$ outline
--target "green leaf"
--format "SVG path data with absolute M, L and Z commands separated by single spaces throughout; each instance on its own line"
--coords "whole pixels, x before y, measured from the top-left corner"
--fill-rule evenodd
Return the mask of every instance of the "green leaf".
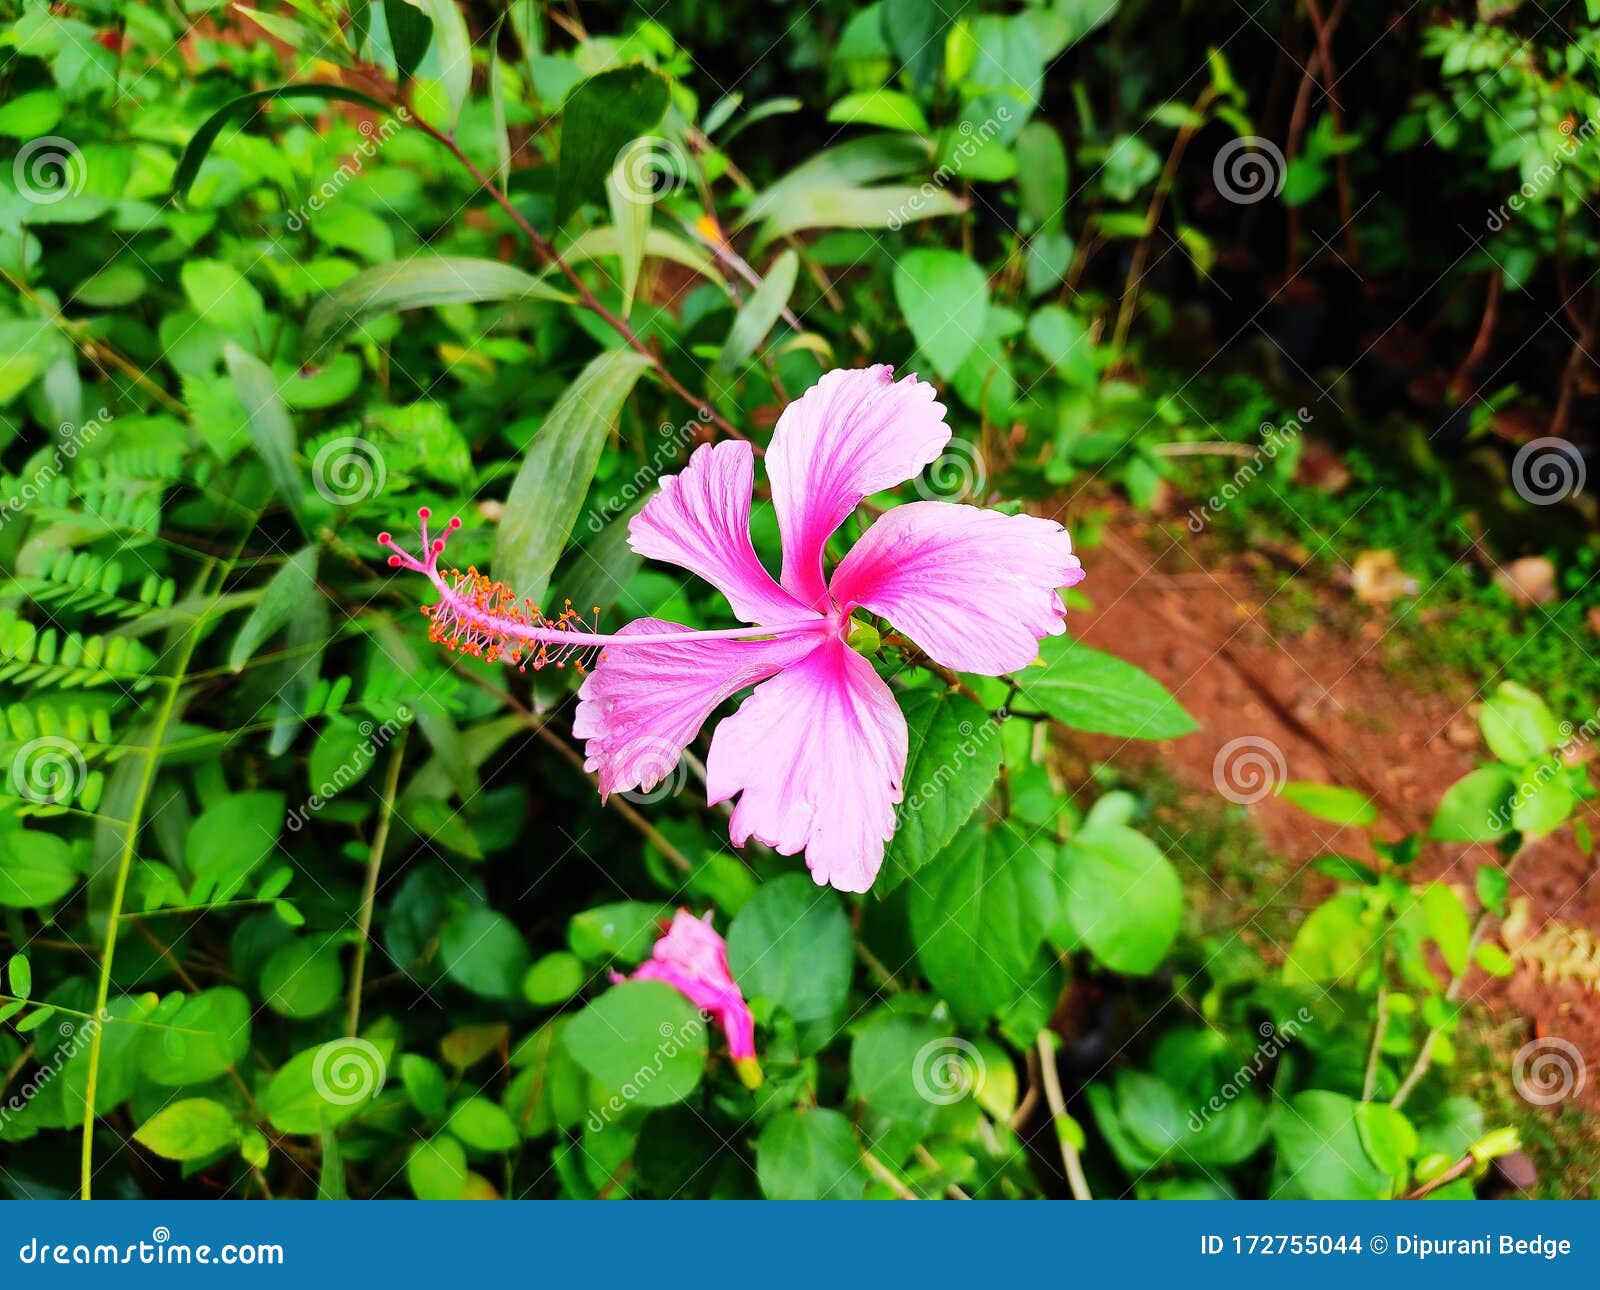
M 573 1057 L 596 1079 L 623 1099 L 646 1107 L 667 1106 L 685 1099 L 699 1085 L 707 1055 L 706 1025 L 697 1009 L 667 984 L 647 981 L 629 981 L 613 986 L 575 1015 L 564 1029 L 563 1038 Z
M 482 1097 L 471 1097 L 460 1102 L 453 1108 L 446 1126 L 450 1133 L 460 1140 L 470 1149 L 483 1152 L 504 1152 L 515 1146 L 521 1138 L 510 1116 L 498 1105 Z
M 652 130 L 661 120 L 669 100 L 668 82 L 657 72 L 639 63 L 604 71 L 583 81 L 568 94 L 563 106 L 560 133 L 560 159 L 556 187 L 556 223 L 561 224 L 585 201 L 599 197 L 626 144 Z
M 857 1032 L 850 1049 L 850 1086 L 872 1111 L 900 1123 L 927 1124 L 936 1106 L 956 1102 L 971 1095 L 983 1062 L 972 1045 L 950 1038 L 947 1028 L 920 1017 L 882 1013 Z
M 1540 696 L 1514 682 L 1503 682 L 1480 708 L 1479 720 L 1484 739 L 1495 756 L 1512 767 L 1521 767 L 1557 747 L 1563 736 L 1560 726 Z
M 754 355 L 785 309 L 794 288 L 799 268 L 798 254 L 791 249 L 785 249 L 774 262 L 767 275 L 738 312 L 714 368 L 720 374 L 736 372 Z
M 1027 123 L 1018 134 L 1013 146 L 1018 164 L 1016 183 L 1019 208 L 1029 227 L 1060 227 L 1067 198 L 1068 166 L 1066 152 L 1059 133 L 1045 121 L 1035 120 Z
M 275 487 L 295 518 L 305 536 L 312 537 L 315 526 L 308 512 L 308 500 L 303 481 L 294 461 L 295 434 L 271 368 L 230 341 L 224 345 L 223 353 L 237 395 L 245 411 L 249 435 Z
M 1471 934 L 1471 921 L 1462 899 L 1449 887 L 1440 883 L 1432 883 L 1424 889 L 1422 897 L 1423 911 L 1429 935 L 1439 947 L 1442 957 L 1452 973 L 1459 975 L 1466 970 Z
M 1280 796 L 1317 818 L 1342 826 L 1353 827 L 1365 827 L 1377 822 L 1376 806 L 1363 794 L 1341 786 L 1301 781 L 1290 781 L 1281 786 Z
M 255 790 L 227 795 L 196 818 L 190 826 L 184 842 L 185 863 L 193 878 L 189 899 L 197 904 L 225 901 L 237 896 L 251 874 L 274 853 L 285 818 L 286 800 L 283 793 Z
M 1150 973 L 1160 964 L 1177 935 L 1183 912 L 1183 888 L 1175 868 L 1157 846 L 1137 831 L 1122 825 L 1103 825 L 1082 831 L 1061 847 L 1066 915 L 1072 931 L 1106 967 L 1124 974 Z
M 895 299 L 921 351 L 939 374 L 948 379 L 955 374 L 983 334 L 989 307 L 989 285 L 983 269 L 973 260 L 955 251 L 939 248 L 918 248 L 903 255 L 896 264 L 893 277 Z
M 174 172 L 170 194 L 172 198 L 181 198 L 187 194 L 205 158 L 226 124 L 233 119 L 254 115 L 259 108 L 277 98 L 294 99 L 305 98 L 353 102 L 384 113 L 389 111 L 387 106 L 367 95 L 338 85 L 312 83 L 280 86 L 275 88 L 247 93 L 229 101 L 207 118 L 192 136 Z
M 548 587 L 548 580 L 581 511 L 606 438 L 615 430 L 623 403 L 651 361 L 629 348 L 604 352 L 589 363 L 551 409 L 529 447 L 508 496 L 496 539 L 494 563 L 495 575 L 536 604 L 541 603 Z
M 1430 836 L 1441 841 L 1480 842 L 1494 841 L 1512 830 L 1512 799 L 1517 784 L 1508 770 L 1498 765 L 1490 765 L 1471 772 L 1451 786 L 1442 797 L 1430 829 Z
M 433 33 L 433 46 L 449 107 L 448 117 L 443 123 L 445 129 L 453 133 L 469 93 L 472 71 L 472 44 L 462 7 L 454 0 L 411 0 L 431 22 Z
M 1559 759 L 1552 758 L 1524 767 L 1514 796 L 1511 822 L 1514 828 L 1532 838 L 1544 837 L 1569 819 L 1577 802 L 1567 770 Z
M 229 1110 L 217 1102 L 204 1098 L 189 1098 L 168 1104 L 134 1132 L 134 1139 L 158 1156 L 175 1161 L 191 1161 L 211 1156 L 235 1143 L 239 1137 L 239 1128 Z
M 376 265 L 353 275 L 319 299 L 308 317 L 303 340 L 303 351 L 312 354 L 351 327 L 391 313 L 451 304 L 517 301 L 531 299 L 570 304 L 572 297 L 525 271 L 499 261 L 463 256 L 418 255 L 409 259 Z
M 756 1143 L 757 1177 L 763 1193 L 770 1200 L 861 1200 L 867 1180 L 859 1147 L 849 1120 L 834 1110 L 814 1109 L 785 1111 L 767 1122 Z
M 874 888 L 879 897 L 885 896 L 907 877 L 918 872 L 941 852 L 990 792 L 999 775 L 1002 756 L 1001 730 L 978 704 L 958 692 L 919 688 L 902 696 L 901 705 L 908 727 L 910 753 L 903 779 L 905 798 L 896 810 L 896 829 Z
M 1128 738 L 1161 739 L 1180 737 L 1199 728 L 1164 686 L 1136 666 L 1060 635 L 1041 642 L 1042 667 L 1027 667 L 1014 676 L 1024 703 L 1073 729 Z
M 412 1146 L 407 1156 L 406 1175 L 414 1195 L 421 1200 L 453 1200 L 461 1198 L 467 1186 L 468 1172 L 465 1150 L 460 1142 L 447 1134 L 442 1133 Z
M 893 185 L 865 187 L 834 185 L 819 185 L 799 190 L 775 209 L 761 225 L 755 244 L 755 250 L 790 233 L 816 229 L 899 229 L 909 223 L 966 212 L 969 203 L 946 189 Z
M 782 1006 L 798 1021 L 822 1020 L 836 1014 L 847 998 L 854 960 L 854 944 L 849 921 L 835 893 L 798 874 L 787 874 L 760 886 L 730 925 L 727 937 L 729 965 L 746 997 L 766 996 Z
M 653 166 L 654 158 L 652 140 L 640 138 L 624 146 L 605 181 L 608 206 L 611 214 L 621 278 L 623 315 L 627 315 L 631 309 L 650 232 L 655 199 Z
M 438 1064 L 418 1054 L 406 1053 L 401 1056 L 399 1066 L 401 1082 L 412 1105 L 426 1119 L 441 1119 L 446 1111 L 447 1085 L 444 1073 Z
M 960 1020 L 976 1026 L 1024 993 L 1033 982 L 1038 951 L 1058 912 L 1046 838 L 1030 839 L 1011 824 L 988 830 L 974 824 L 958 835 L 936 862 L 920 872 L 910 892 L 909 913 L 918 959 L 930 981 Z
M 307 937 L 290 941 L 273 952 L 262 968 L 259 987 L 263 1003 L 279 1015 L 293 1019 L 306 1019 L 324 1015 L 339 1004 L 344 986 L 344 977 L 338 954 L 337 942 L 329 938 Z
M 834 123 L 866 125 L 924 135 L 929 132 L 928 122 L 917 102 L 906 93 L 880 88 L 848 94 L 836 102 L 827 114 L 827 120 Z
M 146 1042 L 141 1055 L 141 1072 L 151 1083 L 171 1087 L 202 1083 L 226 1073 L 247 1055 L 251 1039 L 252 1005 L 248 995 L 233 987 L 220 987 L 189 996 L 165 1024 L 169 1028 Z
M 522 984 L 522 995 L 534 1006 L 545 1007 L 562 1002 L 576 994 L 584 985 L 588 974 L 581 961 L 576 955 L 563 951 L 557 951 L 543 956 L 531 965 L 524 976 Z
M 1027 334 L 1031 344 L 1045 362 L 1058 369 L 1064 379 L 1081 389 L 1093 387 L 1097 380 L 1093 346 L 1088 330 L 1078 318 L 1059 305 L 1051 304 L 1038 309 L 1028 320 Z
M 568 927 L 567 942 L 573 953 L 587 962 L 601 962 L 614 958 L 629 964 L 637 963 L 649 956 L 653 944 L 672 915 L 671 909 L 657 904 L 627 901 L 598 906 L 574 915 Z
M 1360 892 L 1344 891 L 1335 895 L 1313 910 L 1297 932 L 1282 969 L 1284 983 L 1294 986 L 1343 984 L 1352 986 L 1362 968 L 1374 965 L 1369 957 L 1376 940 L 1376 932 L 1364 916 L 1364 902 Z
M 410 79 L 427 50 L 432 38 L 432 22 L 418 7 L 403 0 L 383 0 L 383 9 L 399 80 L 402 84 Z
M 440 935 L 439 961 L 449 978 L 475 994 L 492 999 L 510 999 L 518 994 L 530 958 L 523 936 L 505 915 L 485 908 L 474 908 L 456 914 L 445 925 Z
M 219 261 L 202 259 L 187 261 L 180 271 L 180 279 L 187 299 L 204 326 L 216 329 L 256 349 L 263 347 L 266 318 L 265 306 L 259 291 L 233 266 Z
M 72 850 L 64 840 L 52 834 L 38 830 L 0 827 L 0 906 L 23 909 L 46 908 L 62 898 L 78 884 L 80 875 L 73 862 Z
M 1312 1199 L 1379 1199 L 1391 1194 L 1391 1179 L 1368 1153 L 1356 1120 L 1361 1104 L 1349 1096 L 1326 1090 L 1314 1089 L 1295 1094 L 1273 1118 L 1273 1132 L 1281 1156 L 1280 1171 L 1286 1182 L 1273 1193 L 1279 1196 L 1300 1196 Z
M 1481 904 L 1495 914 L 1503 916 L 1506 911 L 1506 900 L 1509 888 L 1509 876 L 1505 870 L 1493 863 L 1484 863 L 1475 874 L 1475 890 Z
M 287 559 L 262 589 L 261 596 L 241 626 L 229 651 L 228 665 L 235 674 L 241 671 L 264 642 L 288 624 L 308 597 L 322 594 L 316 583 L 316 571 L 319 546 L 314 545 L 303 548 Z
M 17 953 L 10 958 L 7 968 L 7 974 L 11 994 L 18 999 L 27 1000 L 32 994 L 32 974 L 29 960 L 25 954 Z

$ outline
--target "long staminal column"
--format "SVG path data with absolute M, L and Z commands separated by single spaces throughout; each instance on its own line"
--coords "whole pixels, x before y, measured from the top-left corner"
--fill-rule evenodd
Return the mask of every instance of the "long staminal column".
M 430 638 L 444 647 L 492 662 L 506 662 L 521 670 L 572 665 L 582 673 L 600 650 L 613 647 L 647 648 L 690 641 L 757 639 L 801 631 L 819 631 L 824 620 L 819 616 L 773 625 L 636 635 L 598 633 L 597 622 L 591 624 L 567 603 L 554 618 L 504 584 L 482 575 L 474 568 L 441 570 L 439 563 L 449 537 L 462 526 L 458 518 L 452 519 L 441 536 L 429 537 L 430 508 L 419 508 L 422 557 L 409 555 L 387 532 L 378 534 L 378 543 L 390 550 L 388 564 L 423 574 L 439 592 L 439 603 L 421 608 L 430 621 Z

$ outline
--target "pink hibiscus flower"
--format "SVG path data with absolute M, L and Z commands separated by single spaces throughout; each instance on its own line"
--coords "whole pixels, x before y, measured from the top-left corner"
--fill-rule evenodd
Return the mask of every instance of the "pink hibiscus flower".
M 925 500 L 883 513 L 827 577 L 826 542 L 867 496 L 914 477 L 938 458 L 952 435 L 932 386 L 881 366 L 831 372 L 782 412 L 765 460 L 783 547 L 781 577 L 775 581 L 754 553 L 749 529 L 754 469 L 751 445 L 737 440 L 702 446 L 630 523 L 632 547 L 643 556 L 680 565 L 718 588 L 747 627 L 697 632 L 653 617 L 637 620 L 613 635 L 596 635 L 569 608 L 553 620 L 473 570 L 445 577 L 436 566 L 444 538 L 429 543 L 424 515 L 422 560 L 396 550 L 389 562 L 425 573 L 440 592 L 440 603 L 428 608 L 436 640 L 484 657 L 540 667 L 604 646 L 600 661 L 582 686 L 574 726 L 603 794 L 653 786 L 666 775 L 717 707 L 751 685 L 756 689 L 714 731 L 707 763 L 707 797 L 714 804 L 736 799 L 729 830 L 736 846 L 754 837 L 785 855 L 803 852 L 816 882 L 854 893 L 870 888 L 893 833 L 907 755 L 907 726 L 890 688 L 851 643 L 856 609 L 886 618 L 936 662 L 961 671 L 999 676 L 1034 661 L 1041 638 L 1063 632 L 1061 591 L 1084 578 L 1065 528 L 1051 520 Z
M 702 920 L 680 908 L 665 933 L 653 946 L 652 955 L 628 979 L 613 973 L 613 980 L 657 980 L 671 986 L 718 1023 L 727 1039 L 730 1056 L 742 1081 L 752 1089 L 759 1086 L 763 1078 L 755 1055 L 753 1018 L 729 968 L 725 940 L 710 926 L 710 913 Z

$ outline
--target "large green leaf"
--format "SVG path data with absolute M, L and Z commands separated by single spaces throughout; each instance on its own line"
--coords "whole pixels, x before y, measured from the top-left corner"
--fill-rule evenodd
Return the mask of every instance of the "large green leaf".
M 562 1033 L 569 1052 L 588 1072 L 622 1099 L 647 1107 L 671 1105 L 686 1098 L 698 1086 L 707 1056 L 706 1024 L 696 1007 L 664 982 L 626 981 L 607 990 L 573 1017 Z
M 308 598 L 322 595 L 316 584 L 316 567 L 320 547 L 313 545 L 304 548 L 286 560 L 265 586 L 259 599 L 242 625 L 229 651 L 228 664 L 233 673 L 239 673 L 264 642 L 288 624 Z
M 982 337 L 989 308 L 989 286 L 985 272 L 974 260 L 956 251 L 939 248 L 918 248 L 903 255 L 896 264 L 893 279 L 895 298 L 920 350 L 946 380 L 953 376 Z
M 356 103 L 387 114 L 388 107 L 366 94 L 337 85 L 313 83 L 282 86 L 248 93 L 232 99 L 207 118 L 192 136 L 173 174 L 171 197 L 181 198 L 188 192 L 204 160 L 223 128 L 229 121 L 243 116 L 277 98 L 294 99 L 304 98 L 337 100 Z
M 1074 729 L 1129 738 L 1160 739 L 1179 737 L 1199 727 L 1162 684 L 1134 665 L 1063 636 L 1047 638 L 1041 645 L 1042 667 L 1028 667 L 1014 675 L 1020 691 L 1019 708 L 1033 708 Z
M 937 861 L 917 874 L 910 894 L 909 911 L 918 958 L 931 983 L 961 1021 L 976 1025 L 1024 993 L 1033 982 L 1038 951 L 1057 913 L 1056 891 L 1044 839 L 1031 839 L 1010 824 L 990 830 L 973 824 L 958 836 Z
M 1447 789 L 1440 802 L 1430 829 L 1430 836 L 1441 841 L 1475 842 L 1494 841 L 1510 832 L 1512 827 L 1513 797 L 1518 784 L 1515 778 L 1503 765 L 1490 765 L 1470 772 Z
M 788 1200 L 832 1199 L 859 1200 L 865 1188 L 866 1174 L 861 1159 L 861 1150 L 849 1120 L 835 1110 L 813 1109 L 784 1111 L 767 1122 L 756 1143 L 757 1177 L 764 1195 L 769 1199 Z
M 460 116 L 470 88 L 472 72 L 472 42 L 466 24 L 463 8 L 456 0 L 409 0 L 431 21 L 433 32 L 433 48 L 438 61 L 438 75 L 444 87 L 450 113 L 443 127 L 453 131 Z
M 572 297 L 527 272 L 499 261 L 460 256 L 420 255 L 410 259 L 375 265 L 354 275 L 319 299 L 308 317 L 302 344 L 306 352 L 312 353 L 350 328 L 382 315 L 437 305 L 534 299 L 569 303 Z
M 747 996 L 764 996 L 785 1007 L 796 1020 L 807 1021 L 830 1017 L 845 1003 L 853 965 L 853 941 L 850 924 L 834 891 L 817 886 L 801 874 L 788 874 L 760 886 L 730 926 L 727 939 L 729 960 L 734 976 Z
M 896 828 L 874 889 L 882 897 L 938 856 L 987 795 L 998 777 L 1002 756 L 1000 729 L 979 705 L 957 692 L 920 689 L 904 695 L 901 704 L 908 725 L 909 755 L 903 780 L 905 797 L 897 809 Z
M 570 92 L 563 105 L 560 135 L 560 158 L 556 190 L 556 220 L 559 225 L 586 200 L 599 198 L 624 148 L 633 140 L 653 129 L 661 120 L 669 100 L 669 84 L 661 74 L 638 63 L 602 72 L 583 81 Z
M 737 371 L 753 356 L 786 307 L 795 285 L 799 266 L 798 254 L 791 249 L 785 249 L 774 262 L 767 275 L 738 312 L 716 363 L 715 370 L 724 374 Z
M 578 518 L 605 441 L 614 430 L 624 401 L 651 361 L 629 348 L 604 352 L 589 363 L 551 409 L 529 447 L 508 496 L 496 540 L 494 570 L 499 577 L 535 603 L 542 602 L 553 569 Z
M 155 1154 L 167 1159 L 178 1161 L 198 1160 L 216 1154 L 238 1140 L 240 1130 L 231 1112 L 219 1103 L 205 1098 L 190 1098 L 173 1102 L 165 1106 L 135 1131 L 134 1139 Z
M 271 369 L 262 361 L 230 341 L 222 349 L 237 396 L 245 411 L 249 435 L 276 489 L 307 537 L 312 537 L 315 527 L 312 504 L 294 459 L 295 433 Z
M 1136 831 L 1121 824 L 1104 824 L 1085 829 L 1063 846 L 1061 854 L 1067 919 L 1074 934 L 1105 965 L 1118 973 L 1141 974 L 1153 971 L 1165 956 L 1179 930 L 1183 906 L 1182 884 L 1175 869 L 1155 844 Z

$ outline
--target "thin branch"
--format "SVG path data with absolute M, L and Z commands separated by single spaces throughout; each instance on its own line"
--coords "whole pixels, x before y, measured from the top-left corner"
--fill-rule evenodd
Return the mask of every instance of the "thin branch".
M 1071 1121 L 1060 1083 L 1055 1054 L 1054 1037 L 1049 1030 L 1040 1030 L 1036 1043 L 1039 1057 L 1039 1065 L 1045 1096 L 1052 1113 L 1052 1119 L 1066 1175 L 1074 1198 L 1080 1200 L 1092 1199 L 1077 1148 L 1071 1140 L 1068 1126 Z
M 382 791 L 379 815 L 368 857 L 358 916 L 358 934 L 347 1003 L 346 1035 L 354 1037 L 358 1032 L 365 968 L 376 897 L 379 873 L 387 843 L 408 729 L 402 729 L 396 742 Z

